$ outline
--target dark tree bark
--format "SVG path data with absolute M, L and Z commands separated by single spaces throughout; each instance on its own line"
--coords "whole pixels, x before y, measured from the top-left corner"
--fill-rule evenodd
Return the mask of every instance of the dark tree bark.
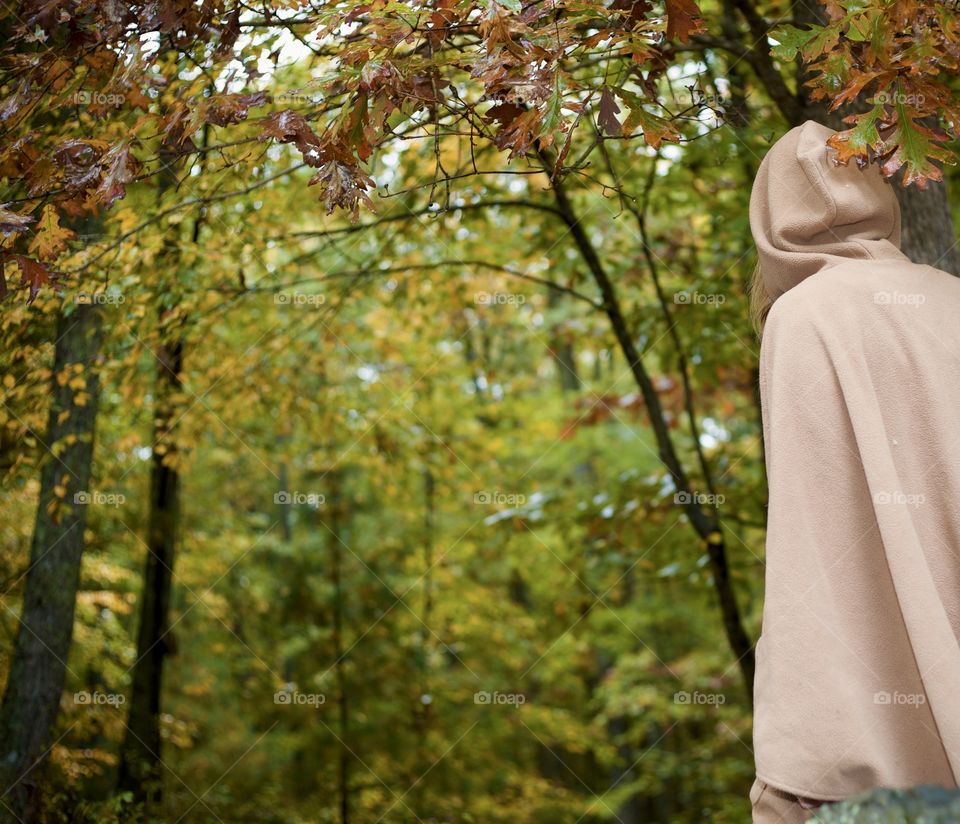
M 179 400 L 183 390 L 182 373 L 185 346 L 184 333 L 185 320 L 178 312 L 174 300 L 174 308 L 159 315 L 159 342 L 155 350 L 156 370 L 153 443 L 144 581 L 140 604 L 136 659 L 134 665 L 127 723 L 120 755 L 118 789 L 132 793 L 137 802 L 153 806 L 161 801 L 163 775 L 160 722 L 164 664 L 167 656 L 175 652 L 175 639 L 170 630 L 170 605 L 174 564 L 180 517 L 180 478 L 176 463 L 176 426 L 181 415 Z M 181 158 L 166 152 L 157 192 L 158 203 L 177 182 L 176 170 Z M 179 262 L 179 248 L 177 236 L 169 232 L 164 243 L 161 267 L 175 273 Z M 205 212 L 201 210 L 194 222 L 190 240 L 195 246 L 198 242 Z M 204 146 L 209 141 L 209 128 L 204 129 Z
M 39 499 L 21 615 L 10 673 L 0 713 L 0 781 L 3 787 L 0 821 L 37 821 L 42 816 L 42 797 L 38 778 L 53 742 L 52 733 L 65 681 L 79 580 L 90 485 L 95 426 L 100 391 L 97 364 L 103 341 L 101 306 L 94 304 L 77 304 L 73 312 L 59 316 L 53 368 L 52 399 L 44 444 L 50 454 L 41 471 Z M 86 378 L 85 388 L 77 389 L 57 379 L 62 375 Z M 58 486 L 67 489 L 62 497 L 57 494 Z
M 137 640 L 137 657 L 134 666 L 126 732 L 122 748 L 118 782 L 119 789 L 133 793 L 135 800 L 154 804 L 160 800 L 162 779 L 160 722 L 162 678 L 165 659 L 174 648 L 169 626 L 169 607 L 179 516 L 179 473 L 169 462 L 176 452 L 173 435 L 178 410 L 171 398 L 182 390 L 181 376 L 183 349 L 182 340 L 178 339 L 169 345 L 161 345 L 155 353 L 158 365 L 146 561 Z
M 960 277 L 960 258 L 948 196 L 946 180 L 940 183 L 930 183 L 925 191 L 915 186 L 903 187 L 898 185 L 896 189 L 902 216 L 902 233 L 901 248 L 913 262 L 930 265 Z

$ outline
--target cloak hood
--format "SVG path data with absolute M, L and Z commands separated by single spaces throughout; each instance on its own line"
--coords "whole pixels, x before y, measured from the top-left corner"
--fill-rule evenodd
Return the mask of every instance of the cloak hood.
M 900 252 L 900 210 L 893 188 L 885 182 L 876 166 L 872 164 L 861 171 L 855 164 L 837 165 L 826 142 L 836 132 L 812 120 L 790 131 L 775 143 L 761 163 L 751 194 L 750 220 L 765 286 L 773 301 L 811 275 L 829 266 L 848 260 L 908 259 Z

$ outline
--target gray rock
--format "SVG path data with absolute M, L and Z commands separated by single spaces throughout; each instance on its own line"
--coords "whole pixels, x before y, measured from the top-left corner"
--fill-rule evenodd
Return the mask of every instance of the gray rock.
M 960 790 L 947 790 L 938 786 L 924 786 L 907 790 L 879 789 L 853 797 L 844 801 L 822 806 L 811 820 L 812 824 L 960 824 Z

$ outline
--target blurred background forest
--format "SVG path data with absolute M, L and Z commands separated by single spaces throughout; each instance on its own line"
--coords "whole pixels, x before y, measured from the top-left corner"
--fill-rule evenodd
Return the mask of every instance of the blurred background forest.
M 798 80 L 797 41 L 771 56 L 773 24 L 838 22 L 853 4 L 719 2 L 613 3 L 606 32 L 590 2 L 541 19 L 517 2 L 475 4 L 442 2 L 199 4 L 21 3 L 0 13 L 7 40 L 3 82 L 4 257 L 10 291 L 2 310 L 0 453 L 5 505 L 0 540 L 3 773 L 10 821 L 327 822 L 746 822 L 752 773 L 750 682 L 762 600 L 765 487 L 756 377 L 759 343 L 749 318 L 747 288 L 754 262 L 746 209 L 756 166 L 774 139 L 809 116 L 838 123 Z M 943 187 L 930 187 L 906 225 L 951 226 Z M 943 268 L 956 268 L 951 233 L 907 237 Z M 547 54 L 551 30 L 579 46 Z M 824 37 L 807 62 L 838 45 Z

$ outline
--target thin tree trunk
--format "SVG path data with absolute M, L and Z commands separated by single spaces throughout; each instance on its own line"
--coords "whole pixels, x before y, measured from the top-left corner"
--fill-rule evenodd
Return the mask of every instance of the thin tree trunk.
M 281 500 L 277 505 L 277 516 L 281 526 L 281 531 L 282 541 L 286 544 L 291 543 L 293 536 L 292 513 L 292 507 Z M 289 468 L 286 461 L 282 461 L 278 467 L 278 493 L 285 496 L 289 493 L 290 484 L 289 481 Z
M 42 799 L 38 777 L 52 745 L 52 733 L 65 681 L 84 542 L 96 418 L 100 393 L 96 361 L 103 345 L 102 308 L 95 304 L 78 304 L 72 313 L 59 318 L 53 368 L 52 401 L 44 443 L 50 455 L 41 472 L 39 499 L 23 602 L 12 664 L 0 713 L 0 777 L 4 797 L 0 809 L 0 821 L 37 821 L 41 815 Z M 84 388 L 76 388 L 60 377 L 84 378 Z
M 180 476 L 176 461 L 177 450 L 175 429 L 181 414 L 179 400 L 183 390 L 182 375 L 185 344 L 184 333 L 185 320 L 175 308 L 159 315 L 158 344 L 154 352 L 156 363 L 153 444 L 145 568 L 129 709 L 118 774 L 118 789 L 132 793 L 137 802 L 155 806 L 161 802 L 163 777 L 160 722 L 164 664 L 167 656 L 175 652 L 175 640 L 170 631 L 170 604 L 176 547 L 180 525 Z M 161 154 L 164 163 L 157 192 L 158 203 L 177 182 L 176 170 L 180 159 L 175 153 L 165 151 Z M 179 260 L 179 247 L 176 234 L 167 233 L 159 269 L 176 273 Z M 197 246 L 205 213 L 201 210 L 192 227 L 191 242 Z M 204 146 L 209 142 L 209 127 L 204 129 Z
M 704 510 L 675 449 L 665 419 L 659 398 L 630 333 L 612 281 L 577 215 L 562 183 L 556 179 L 551 187 L 559 210 L 603 297 L 603 305 L 616 338 L 643 398 L 658 447 L 660 459 L 671 475 L 676 491 L 683 494 L 683 506 L 693 528 L 704 542 L 710 564 L 727 640 L 742 674 L 748 703 L 752 704 L 755 657 L 752 643 L 745 629 L 730 577 L 724 539 L 716 512 Z M 544 167 L 548 170 L 554 167 L 548 158 L 543 157 Z
M 342 536 L 343 504 L 341 488 L 342 480 L 336 469 L 330 472 L 330 494 L 324 503 L 328 513 L 325 523 L 329 536 L 331 574 L 334 592 L 332 639 L 334 646 L 335 663 L 334 667 L 337 690 L 338 732 L 338 793 L 340 824 L 350 824 L 349 770 L 351 754 L 348 748 L 349 730 L 349 707 L 345 668 L 346 646 L 344 640 L 344 606 L 342 572 Z
M 550 353 L 556 364 L 556 372 L 560 388 L 563 393 L 580 391 L 582 384 L 577 368 L 576 355 L 572 342 L 564 335 L 561 325 L 557 324 L 552 330 L 549 343 Z M 554 309 L 562 304 L 562 296 L 550 288 L 547 292 L 547 301 L 549 309 Z
M 118 785 L 121 790 L 132 792 L 136 801 L 154 804 L 160 801 L 162 780 L 160 720 L 162 679 L 165 658 L 173 649 L 173 640 L 169 632 L 169 608 L 175 549 L 179 523 L 179 473 L 171 461 L 176 453 L 173 431 L 177 412 L 173 397 L 183 389 L 181 380 L 183 343 L 178 339 L 168 345 L 161 344 L 155 353 L 158 361 L 153 455 L 151 461 L 150 504 L 144 584 L 140 604 L 140 619 L 127 725 L 121 756 Z
M 425 805 L 426 783 L 416 780 L 429 769 L 428 735 L 431 721 L 432 705 L 425 697 L 431 695 L 430 667 L 432 642 L 429 632 L 424 632 L 416 659 L 419 670 L 418 695 L 413 709 L 416 740 L 416 748 L 411 761 L 416 774 L 413 779 L 411 811 L 415 817 L 430 818 L 430 812 Z M 433 607 L 433 581 L 436 499 L 436 480 L 431 468 L 429 448 L 425 448 L 419 453 L 424 465 L 422 470 L 423 492 L 423 546 L 422 565 L 423 599 L 420 620 L 424 627 L 431 627 Z M 429 398 L 432 386 L 428 381 L 426 391 Z

